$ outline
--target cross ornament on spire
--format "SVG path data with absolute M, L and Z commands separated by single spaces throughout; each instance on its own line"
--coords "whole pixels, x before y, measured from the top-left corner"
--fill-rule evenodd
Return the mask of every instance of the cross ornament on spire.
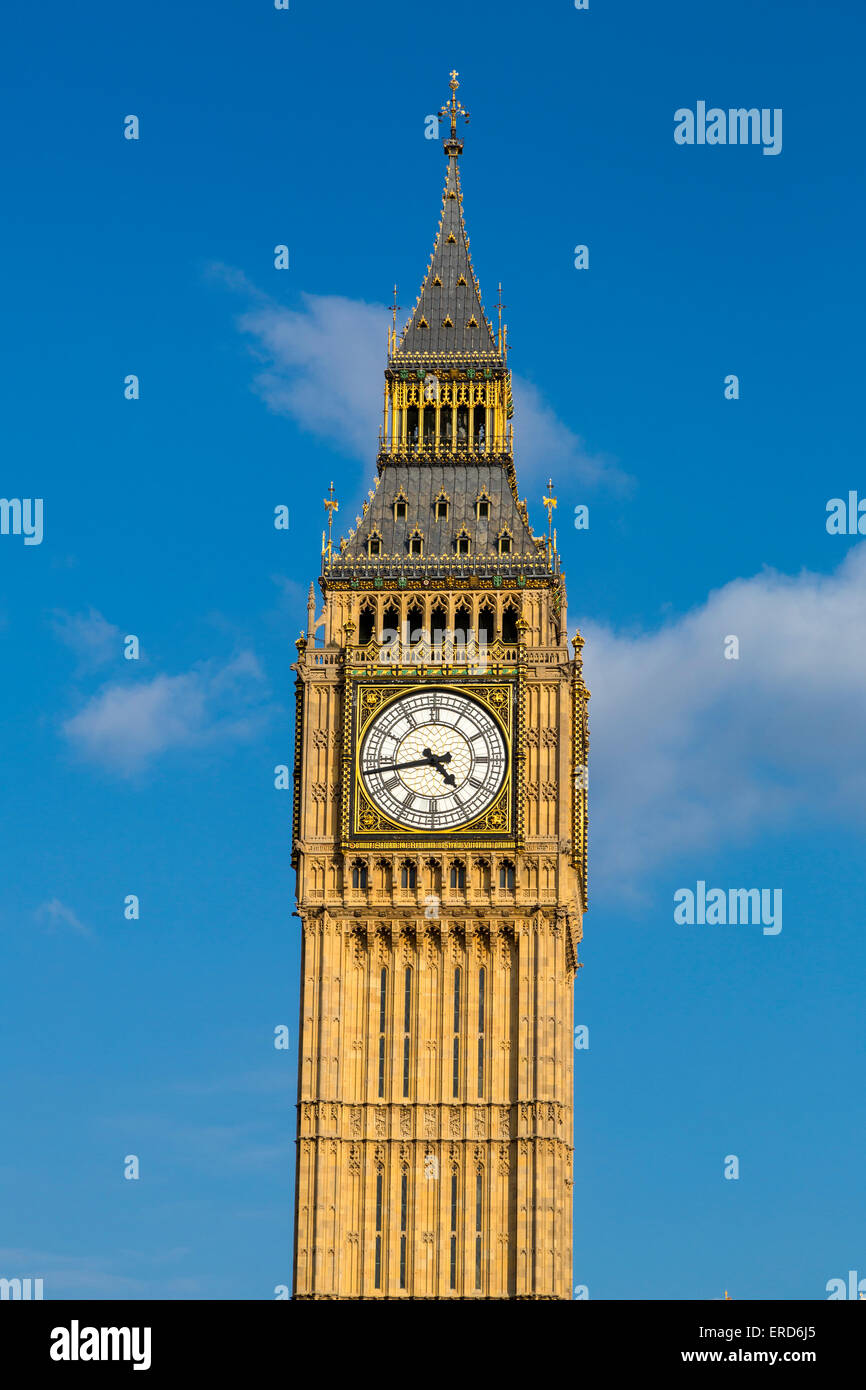
M 440 109 L 438 115 L 440 120 L 450 116 L 450 139 L 443 142 L 447 154 L 458 154 L 462 152 L 462 142 L 457 139 L 457 124 L 458 116 L 462 116 L 467 124 L 469 123 L 469 113 L 458 100 L 456 94 L 459 86 L 457 70 L 452 70 L 450 84 L 452 94 L 450 101 Z

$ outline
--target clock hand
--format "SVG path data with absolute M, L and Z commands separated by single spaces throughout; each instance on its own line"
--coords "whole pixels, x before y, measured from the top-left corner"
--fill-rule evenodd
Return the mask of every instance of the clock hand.
M 420 759 L 399 764 L 384 765 L 374 768 L 368 769 L 368 772 L 377 772 L 396 771 L 420 767 L 435 765 L 435 761 L 432 756 L 426 756 Z
M 450 751 L 440 756 L 434 755 L 430 749 L 423 749 L 423 758 L 398 764 L 384 765 L 375 768 L 367 769 L 368 773 L 379 773 L 404 770 L 418 767 L 431 766 L 441 773 L 446 785 L 456 786 L 456 780 L 453 775 L 444 771 L 443 764 L 450 762 L 452 756 Z
M 451 755 L 450 751 L 440 756 L 435 755 L 428 749 L 424 749 L 424 753 L 428 755 L 432 764 L 441 774 L 446 785 L 456 786 L 456 779 L 453 775 L 444 771 L 443 765 L 451 760 Z

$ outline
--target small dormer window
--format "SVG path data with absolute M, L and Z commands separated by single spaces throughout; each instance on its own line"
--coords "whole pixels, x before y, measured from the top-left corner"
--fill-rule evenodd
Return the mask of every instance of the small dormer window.
M 480 520 L 488 520 L 490 516 L 490 498 L 486 493 L 482 492 L 478 496 L 476 500 L 476 506 L 477 518 Z
M 513 543 L 512 535 L 507 530 L 503 530 L 498 537 L 498 546 L 500 554 L 508 554 L 512 553 Z
M 382 545 L 381 536 L 377 531 L 370 534 L 368 541 L 368 552 L 369 556 L 379 556 L 381 553 L 381 547 Z
M 440 276 L 436 275 L 433 280 L 433 285 L 440 287 L 442 286 L 442 281 Z
M 467 282 L 465 276 L 461 274 L 457 281 L 457 286 L 467 286 Z
M 478 322 L 474 314 L 467 322 L 467 328 L 478 328 Z
M 409 554 L 412 556 L 419 556 L 423 555 L 423 546 L 424 542 L 422 533 L 417 529 L 409 536 Z
M 393 501 L 394 517 L 395 521 L 404 520 L 407 518 L 408 499 L 402 487 L 395 496 Z
M 442 490 L 435 499 L 434 508 L 434 514 L 437 521 L 443 520 L 447 521 L 449 513 L 449 496 Z
M 456 550 L 458 555 L 469 555 L 471 542 L 469 534 L 464 527 L 456 538 Z

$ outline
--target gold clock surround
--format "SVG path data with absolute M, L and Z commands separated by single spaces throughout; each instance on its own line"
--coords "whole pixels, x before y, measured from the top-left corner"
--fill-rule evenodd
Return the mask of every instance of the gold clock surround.
M 519 841 L 517 813 L 522 763 L 515 755 L 515 742 L 519 743 L 520 679 L 445 681 L 433 675 L 423 682 L 414 674 L 401 679 L 347 681 L 342 774 L 344 849 L 351 850 L 442 848 L 444 844 L 467 848 L 482 848 L 494 845 L 517 847 Z M 371 800 L 361 778 L 359 762 L 363 739 L 373 719 L 389 704 L 404 695 L 426 688 L 443 689 L 473 698 L 489 711 L 500 728 L 506 748 L 506 776 L 491 805 L 469 824 L 438 831 L 413 832 L 387 816 Z

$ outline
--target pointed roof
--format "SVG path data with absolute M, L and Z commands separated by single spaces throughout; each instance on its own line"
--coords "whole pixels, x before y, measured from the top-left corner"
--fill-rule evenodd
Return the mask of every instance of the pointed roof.
M 468 117 L 456 99 L 457 81 L 455 72 L 451 80 L 452 100 L 439 114 L 451 116 L 451 136 L 443 141 L 448 160 L 439 226 L 432 255 L 414 310 L 395 351 L 395 359 L 424 355 L 436 357 L 481 355 L 488 360 L 501 358 L 493 331 L 483 309 L 478 281 L 472 265 L 464 220 L 458 162 L 464 144 L 457 137 L 456 123 L 458 113 Z

